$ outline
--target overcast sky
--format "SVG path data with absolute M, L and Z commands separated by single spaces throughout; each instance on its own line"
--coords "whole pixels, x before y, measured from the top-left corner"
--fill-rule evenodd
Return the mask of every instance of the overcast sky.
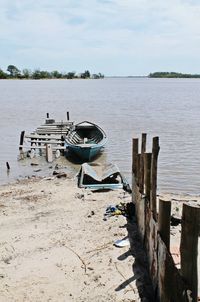
M 38 68 L 45 70 L 72 71 L 81 72 L 88 69 L 93 73 L 101 72 L 106 75 L 145 75 L 155 71 L 174 71 L 200 74 L 200 0 L 55 0 L 0 0 L 0 68 L 5 71 L 10 63 L 21 69 L 28 68 L 32 70 Z

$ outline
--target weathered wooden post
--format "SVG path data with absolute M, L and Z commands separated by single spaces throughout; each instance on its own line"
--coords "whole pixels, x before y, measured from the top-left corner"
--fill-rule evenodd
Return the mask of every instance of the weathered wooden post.
M 137 163 L 138 147 L 138 138 L 133 138 L 132 143 L 132 174 L 133 172 L 136 176 L 137 172 Z
M 145 153 L 144 156 L 144 183 L 145 195 L 147 200 L 150 201 L 150 197 L 151 183 L 151 163 L 152 153 Z
M 46 156 L 47 162 L 51 163 L 52 161 L 53 163 L 53 156 L 52 145 L 50 144 L 46 144 Z
M 159 199 L 159 205 L 158 224 L 158 230 L 162 239 L 166 246 L 169 252 L 170 246 L 170 227 L 171 209 L 171 201 L 167 200 L 163 200 Z
M 49 119 L 49 113 L 46 113 L 46 118 Z
M 137 180 L 137 172 L 138 164 L 137 166 L 138 154 L 138 138 L 133 138 L 132 141 L 132 201 L 135 202 L 135 196 L 134 191 Z
M 151 171 L 151 186 L 150 203 L 150 207 L 153 214 L 154 219 L 157 220 L 157 211 L 156 200 L 157 182 L 157 165 L 159 150 L 160 149 L 159 144 L 159 137 L 154 137 L 153 140 L 152 154 Z
M 192 206 L 187 204 L 183 204 L 182 219 L 181 243 L 180 245 L 181 263 L 181 274 L 190 289 L 191 289 L 193 302 L 197 302 L 198 298 L 198 266 L 197 262 L 198 252 L 198 239 L 200 228 L 200 208 L 196 206 Z
M 21 151 L 23 151 L 23 145 L 24 141 L 25 131 L 22 131 L 20 136 L 20 140 L 19 149 Z
M 67 110 L 67 120 L 68 122 L 70 118 L 69 117 L 69 112 Z
M 146 133 L 142 133 L 142 139 L 141 148 L 140 165 L 140 176 L 139 185 L 140 193 L 143 194 L 144 192 L 144 154 L 146 151 L 146 139 L 147 135 Z
M 8 162 L 6 162 L 7 171 L 10 171 L 10 166 Z

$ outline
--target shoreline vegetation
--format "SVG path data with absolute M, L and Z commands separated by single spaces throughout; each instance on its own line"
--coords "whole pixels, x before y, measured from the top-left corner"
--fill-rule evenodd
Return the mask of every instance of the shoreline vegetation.
M 29 69 L 24 69 L 21 71 L 14 65 L 9 65 L 7 68 L 7 72 L 3 71 L 0 67 L 0 79 L 36 79 L 34 80 L 41 79 L 100 79 L 105 77 L 102 73 L 95 74 L 91 74 L 89 70 L 85 70 L 84 72 L 80 73 L 76 73 L 75 71 L 65 72 L 60 72 L 56 70 L 50 72 L 45 70 L 35 69 L 36 70 L 32 71 Z
M 200 78 L 200 74 L 186 74 L 174 72 L 153 72 L 155 73 L 151 73 L 147 76 L 150 78 Z
M 99 72 L 99 73 L 92 74 L 89 70 L 85 70 L 84 72 L 80 73 L 76 73 L 75 71 L 65 72 L 60 72 L 56 70 L 50 72 L 45 70 L 36 69 L 33 71 L 29 69 L 26 69 L 20 70 L 14 65 L 8 65 L 6 72 L 1 69 L 0 67 L 0 79 L 29 79 L 33 80 L 46 79 L 101 79 L 105 77 L 105 76 L 105 75 Z M 147 75 L 142 75 L 112 76 L 106 76 L 107 78 L 200 78 L 200 74 L 190 74 L 174 72 L 154 72 Z

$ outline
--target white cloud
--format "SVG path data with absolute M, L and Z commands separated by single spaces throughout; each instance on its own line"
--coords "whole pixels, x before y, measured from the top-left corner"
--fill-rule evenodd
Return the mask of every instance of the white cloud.
M 139 58 L 147 63 L 146 71 L 151 64 L 151 60 L 159 62 L 166 62 L 166 67 L 170 59 L 175 63 L 175 58 L 183 58 L 183 68 L 185 59 L 198 55 L 200 44 L 199 30 L 200 26 L 200 5 L 197 1 L 171 0 L 166 1 L 162 0 L 87 0 L 83 1 L 73 0 L 60 0 L 56 1 L 50 0 L 0 0 L 0 37 L 2 46 L 0 51 L 2 64 L 6 67 L 9 63 L 22 65 L 26 63 L 31 69 L 37 66 L 58 69 L 62 66 L 63 59 L 70 68 L 78 62 L 83 65 L 92 63 L 95 69 L 95 60 L 115 62 L 115 72 L 124 73 L 131 73 L 127 69 L 128 61 L 134 64 Z M 123 59 L 127 70 L 122 71 L 122 65 L 118 62 Z M 191 66 L 191 73 L 196 68 L 200 69 L 200 65 Z M 104 68 L 110 72 L 107 65 L 102 65 L 102 73 Z M 16 62 L 8 62 L 11 58 Z M 146 69 L 141 64 L 141 70 Z M 116 70 L 119 64 L 119 71 Z

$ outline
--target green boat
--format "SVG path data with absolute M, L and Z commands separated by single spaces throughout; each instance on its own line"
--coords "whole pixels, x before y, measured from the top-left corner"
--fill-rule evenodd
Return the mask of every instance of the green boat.
M 66 148 L 72 153 L 80 159 L 86 162 L 87 162 L 94 158 L 102 149 L 105 145 L 107 141 L 107 137 L 104 131 L 100 127 L 95 124 L 88 121 L 84 121 L 82 122 L 77 124 L 73 127 L 71 129 L 67 135 L 65 139 Z

